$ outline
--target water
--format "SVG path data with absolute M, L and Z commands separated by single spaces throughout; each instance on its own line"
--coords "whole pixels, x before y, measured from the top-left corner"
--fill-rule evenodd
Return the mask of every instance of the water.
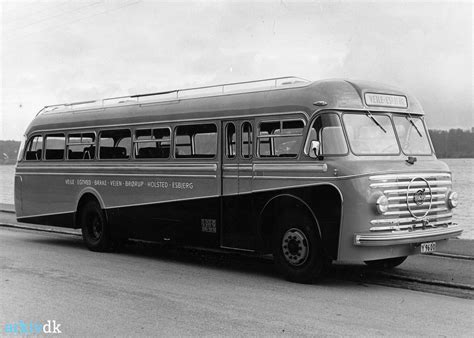
M 454 213 L 454 221 L 464 227 L 464 231 L 460 238 L 474 239 L 474 159 L 443 159 L 449 166 L 452 172 L 453 182 L 453 189 L 459 193 L 459 204 Z M 13 195 L 14 187 L 14 165 L 0 165 L 0 204 L 14 204 L 14 199 Z

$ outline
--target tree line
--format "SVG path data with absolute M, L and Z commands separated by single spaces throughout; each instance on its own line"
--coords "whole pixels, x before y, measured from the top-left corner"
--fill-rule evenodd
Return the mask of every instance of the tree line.
M 438 158 L 474 158 L 474 129 L 469 130 L 455 129 L 450 129 L 449 131 L 443 130 L 429 130 L 429 133 Z
M 474 158 L 474 130 L 451 129 L 449 130 L 429 130 L 429 133 L 438 158 Z M 0 164 L 15 164 L 20 143 L 21 142 L 10 140 L 4 141 L 0 140 Z

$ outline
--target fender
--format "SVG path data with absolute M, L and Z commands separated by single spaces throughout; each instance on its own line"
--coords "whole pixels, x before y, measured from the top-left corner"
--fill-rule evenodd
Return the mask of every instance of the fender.
M 322 238 L 322 235 L 318 220 L 316 216 L 313 211 L 306 202 L 299 197 L 291 194 L 285 193 L 274 196 L 269 200 L 266 203 L 260 212 L 258 217 L 259 231 L 261 234 L 261 227 L 263 219 L 262 215 L 265 211 L 268 205 L 272 203 L 274 201 L 279 198 L 284 198 L 284 197 L 293 199 L 297 201 L 303 205 L 310 213 L 312 217 L 315 222 L 319 236 Z

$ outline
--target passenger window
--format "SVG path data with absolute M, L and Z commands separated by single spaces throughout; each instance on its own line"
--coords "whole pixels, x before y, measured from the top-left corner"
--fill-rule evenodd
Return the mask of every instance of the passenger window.
M 226 127 L 226 154 L 227 158 L 235 158 L 236 154 L 236 134 L 235 125 L 232 123 L 228 123 Z
M 42 156 L 43 138 L 43 137 L 39 135 L 32 138 L 31 138 L 27 145 L 25 155 L 25 160 L 32 161 L 34 161 L 41 160 Z
M 242 130 L 241 151 L 241 156 L 244 158 L 251 158 L 253 153 L 253 136 L 252 125 L 248 122 L 244 122 L 242 126 Z
M 122 129 L 120 130 L 109 130 L 101 132 L 99 138 L 99 159 L 130 159 L 131 141 L 131 134 L 130 130 L 126 129 Z
M 159 128 L 155 129 L 144 129 L 136 130 L 134 143 L 135 145 L 135 158 L 139 159 L 150 158 L 169 158 L 170 152 L 170 132 L 169 128 Z
M 45 160 L 60 160 L 64 159 L 65 145 L 65 138 L 64 134 L 55 134 L 51 135 L 45 135 Z
M 91 160 L 95 159 L 95 133 L 75 133 L 73 134 L 69 134 L 68 139 L 68 159 L 73 160 Z
M 297 157 L 299 153 L 301 146 L 303 135 L 304 122 L 300 120 L 288 120 L 286 121 L 261 122 L 259 130 L 258 141 L 259 157 Z
M 340 120 L 338 115 L 334 113 L 326 113 L 317 117 L 309 131 L 309 133 L 305 147 L 305 152 L 314 158 L 315 154 L 311 154 L 311 141 L 316 141 L 320 142 L 320 155 L 341 155 L 346 154 L 348 150 Z
M 178 126 L 175 131 L 175 158 L 214 158 L 217 153 L 217 127 L 213 124 L 200 124 L 196 125 L 188 125 Z

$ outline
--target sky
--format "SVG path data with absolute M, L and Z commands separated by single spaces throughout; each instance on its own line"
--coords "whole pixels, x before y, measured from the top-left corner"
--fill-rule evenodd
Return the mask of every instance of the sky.
M 20 140 L 25 130 L 38 111 L 45 105 L 143 93 L 172 89 L 292 75 L 314 80 L 329 78 L 363 79 L 395 85 L 416 96 L 424 107 L 428 127 L 434 129 L 464 128 L 469 130 L 474 126 L 473 99 L 473 2 L 469 1 L 287 1 L 167 1 L 136 0 L 48 1 L 0 1 L 1 68 L 0 139 Z

